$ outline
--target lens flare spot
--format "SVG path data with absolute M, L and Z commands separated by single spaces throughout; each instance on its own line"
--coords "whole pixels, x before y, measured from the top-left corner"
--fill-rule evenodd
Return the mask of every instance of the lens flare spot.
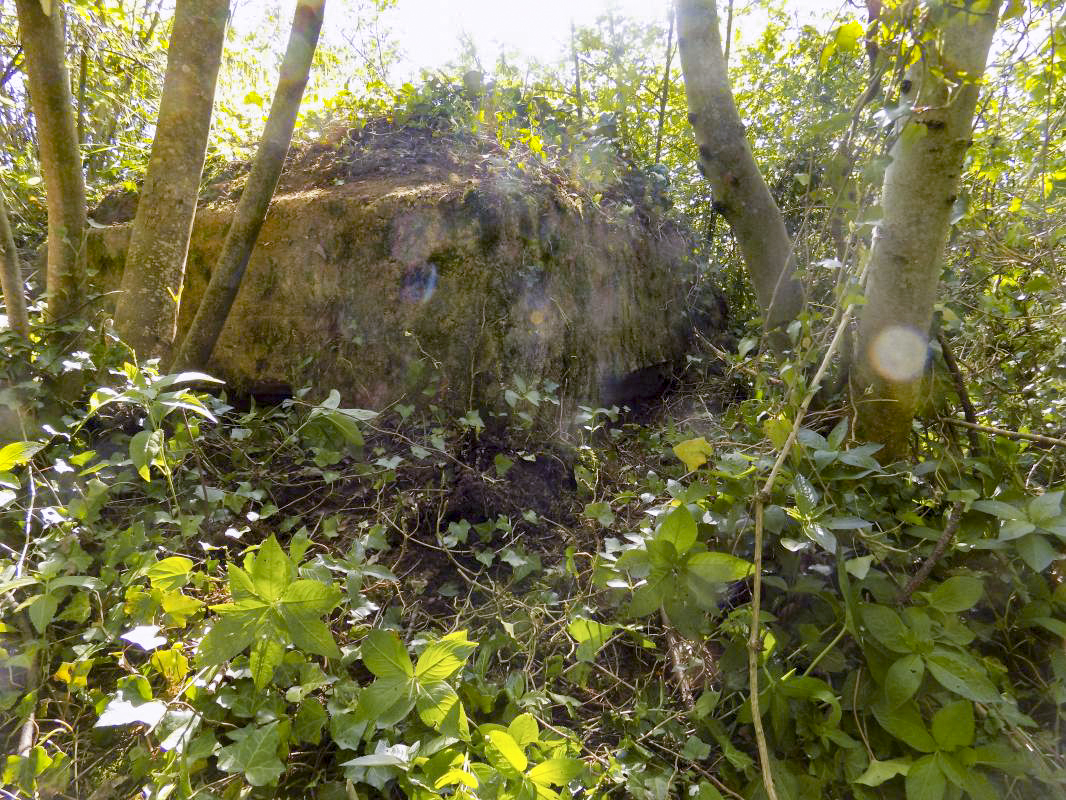
M 543 324 L 545 320 L 545 316 L 544 312 L 538 309 L 531 312 L 530 319 L 533 325 L 538 327 Z
M 927 357 L 927 339 L 913 328 L 901 326 L 889 326 L 879 333 L 870 346 L 870 361 L 875 370 L 886 380 L 894 382 L 907 382 L 915 379 L 923 373 Z

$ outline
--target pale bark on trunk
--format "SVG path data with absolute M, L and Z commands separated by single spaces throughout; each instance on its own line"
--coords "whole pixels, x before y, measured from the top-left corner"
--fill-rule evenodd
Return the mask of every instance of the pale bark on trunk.
M 689 117 L 699 149 L 699 166 L 712 188 L 715 207 L 728 221 L 738 242 L 764 318 L 764 326 L 776 348 L 781 349 L 787 341 L 780 329 L 796 318 L 806 303 L 803 284 L 793 277 L 792 243 L 786 230 L 783 217 L 753 158 L 731 90 L 722 48 L 715 0 L 676 0 L 678 45 L 689 108 Z
M 998 1 L 941 7 L 942 20 L 934 20 L 936 36 L 924 41 L 922 57 L 909 71 L 903 100 L 914 104 L 893 146 L 882 190 L 882 218 L 876 229 L 870 255 L 867 302 L 861 311 L 851 383 L 858 418 L 857 433 L 865 440 L 883 443 L 885 459 L 897 459 L 906 453 L 912 421 L 918 408 L 928 354 L 928 341 L 951 215 L 971 135 L 979 87 L 996 25 Z
M 141 359 L 167 356 L 175 338 L 186 261 L 210 128 L 213 102 L 229 12 L 229 0 L 177 0 L 168 56 L 168 63 L 152 151 L 132 230 L 115 318 L 115 328 Z
M 71 315 L 84 300 L 84 233 L 86 222 L 85 189 L 69 75 L 66 66 L 61 1 L 52 0 L 49 15 L 44 13 L 40 0 L 16 0 L 21 42 L 24 50 L 29 90 L 36 126 L 41 168 L 47 196 L 48 220 L 48 256 L 46 280 L 49 319 L 58 320 Z
M 325 0 L 298 0 L 290 37 L 281 68 L 278 85 L 255 161 L 231 223 L 219 260 L 212 273 L 207 289 L 184 341 L 176 362 L 176 368 L 204 367 L 210 357 L 234 301 L 283 167 L 322 25 Z
M 15 245 L 9 221 L 4 198 L 0 194 L 0 246 L 3 250 L 2 264 L 0 264 L 0 290 L 2 290 L 9 327 L 25 338 L 29 336 L 29 321 L 19 258 Z

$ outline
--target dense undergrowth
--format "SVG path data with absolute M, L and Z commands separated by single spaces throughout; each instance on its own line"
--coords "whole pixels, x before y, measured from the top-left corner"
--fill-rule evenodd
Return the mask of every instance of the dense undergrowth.
M 694 361 L 681 389 L 650 423 L 613 409 L 566 408 L 548 387 L 513 380 L 504 411 L 449 415 L 426 400 L 377 412 L 340 408 L 336 394 L 304 392 L 276 407 L 236 407 L 199 375 L 165 376 L 129 364 L 122 344 L 98 331 L 82 351 L 66 352 L 50 337 L 25 346 L 8 335 L 9 400 L 33 406 L 44 432 L 0 449 L 2 640 L 0 682 L 5 796 L 82 797 L 693 797 L 762 797 L 748 690 L 747 639 L 751 620 L 752 500 L 788 430 L 787 386 L 760 369 L 757 357 L 708 352 Z M 1060 714 L 1066 698 L 1066 592 L 1054 565 L 1066 534 L 1060 464 L 1031 443 L 998 437 L 976 456 L 932 435 L 915 467 L 879 465 L 876 446 L 851 443 L 847 418 L 828 410 L 807 422 L 766 506 L 759 697 L 779 798 L 1047 797 L 1065 791 Z M 43 388 L 76 375 L 85 387 L 80 402 L 59 406 Z M 705 404 L 728 393 L 734 402 L 711 413 Z

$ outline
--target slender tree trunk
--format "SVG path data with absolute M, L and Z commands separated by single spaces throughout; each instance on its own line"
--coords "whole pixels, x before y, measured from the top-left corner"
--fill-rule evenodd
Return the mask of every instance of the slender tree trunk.
M 860 317 L 852 381 L 860 437 L 885 444 L 884 455 L 892 459 L 905 455 L 912 421 L 917 409 L 927 361 L 929 332 L 957 188 L 971 137 L 974 111 L 997 19 L 998 2 L 992 0 L 983 11 L 969 10 L 979 4 L 942 5 L 934 12 L 944 18 L 933 20 L 937 36 L 924 42 L 922 59 L 909 70 L 905 98 L 914 105 L 893 145 L 882 191 L 882 220 L 877 226 L 870 256 L 867 300 Z
M 792 243 L 785 227 L 784 220 L 752 156 L 730 87 L 721 42 L 715 0 L 676 0 L 678 44 L 690 112 L 689 116 L 699 148 L 699 165 L 712 187 L 716 208 L 728 221 L 740 246 L 764 319 L 764 325 L 775 348 L 782 349 L 787 341 L 780 330 L 795 318 L 806 304 L 803 285 L 793 277 Z
M 3 259 L 0 265 L 0 288 L 3 294 L 9 327 L 27 339 L 29 335 L 29 321 L 18 253 L 15 246 L 4 199 L 0 193 L 0 246 L 3 250 Z
M 662 145 L 666 114 L 671 83 L 671 72 L 674 47 L 673 37 L 675 21 L 674 14 L 670 14 L 665 64 L 662 83 L 658 122 L 656 135 L 655 158 L 655 163 L 661 163 Z
M 575 83 L 575 100 L 577 117 L 580 124 L 583 119 L 583 101 L 581 81 L 581 71 L 579 54 L 577 49 L 576 34 L 576 29 L 572 20 L 571 23 L 571 42 L 572 56 L 574 65 Z
M 180 350 L 176 364 L 180 368 L 205 366 L 217 341 L 235 298 L 282 170 L 322 25 L 325 0 L 298 0 L 290 37 L 280 72 L 279 81 L 256 159 L 237 207 L 219 258 L 193 322 Z
M 75 114 L 68 71 L 65 63 L 61 0 L 51 0 L 49 15 L 45 14 L 40 0 L 15 0 L 21 39 L 26 56 L 29 91 L 36 123 L 41 167 L 46 190 L 48 213 L 48 259 L 46 280 L 49 319 L 56 320 L 68 316 L 84 298 L 84 256 L 83 239 L 86 222 L 85 188 L 77 137 Z
M 151 157 L 133 225 L 115 318 L 116 328 L 141 359 L 167 355 L 175 337 L 187 254 L 210 128 L 213 102 L 229 10 L 229 0 L 177 0 L 166 74 Z

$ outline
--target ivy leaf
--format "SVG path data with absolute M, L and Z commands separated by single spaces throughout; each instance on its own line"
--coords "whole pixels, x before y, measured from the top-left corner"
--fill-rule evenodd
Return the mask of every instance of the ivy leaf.
M 258 728 L 253 724 L 242 729 L 245 734 L 233 744 L 222 748 L 218 755 L 218 768 L 226 772 L 243 773 L 247 782 L 252 786 L 262 786 L 274 783 L 284 772 L 285 766 L 276 755 L 281 741 L 277 721 Z
M 154 625 L 140 625 L 124 633 L 119 637 L 137 646 L 146 651 L 152 651 L 167 644 L 168 640 L 164 637 L 158 635 L 160 630 L 158 626 Z
M 663 521 L 655 537 L 658 542 L 670 542 L 677 554 L 684 554 L 695 544 L 697 537 L 697 527 L 696 522 L 687 508 L 683 504 L 670 512 Z
M 123 726 L 138 723 L 144 724 L 150 727 L 155 727 L 167 712 L 167 705 L 164 701 L 152 700 L 144 701 L 137 698 L 138 702 L 134 702 L 124 691 L 120 695 L 111 699 L 93 727 L 104 727 Z
M 935 756 L 929 755 L 920 759 L 913 764 L 907 774 L 905 785 L 906 791 L 906 800 L 942 800 L 947 787 L 947 780 L 937 764 Z
M 397 635 L 391 631 L 376 629 L 369 632 L 362 644 L 362 659 L 369 672 L 380 678 L 409 678 L 414 676 L 414 669 L 405 647 Z
M 968 610 L 978 603 L 983 595 L 983 584 L 981 580 L 972 576 L 954 576 L 937 585 L 928 595 L 931 606 L 945 613 L 957 613 Z
M 449 679 L 462 669 L 467 657 L 473 652 L 477 645 L 468 639 L 464 630 L 447 635 L 428 645 L 419 657 L 415 671 L 415 677 L 421 682 L 443 681 Z
M 886 699 L 890 708 L 897 708 L 910 699 L 918 689 L 924 675 L 924 666 L 921 656 L 914 654 L 909 654 L 897 659 L 886 672 L 884 687 Z
M 694 471 L 707 462 L 709 457 L 713 454 L 713 448 L 705 437 L 698 437 L 681 442 L 673 447 L 674 454 L 682 461 L 689 472 Z
M 975 735 L 975 722 L 972 702 L 966 700 L 959 700 L 944 707 L 935 714 L 932 721 L 932 734 L 941 750 L 950 751 L 956 750 L 962 747 L 968 747 L 973 744 Z

